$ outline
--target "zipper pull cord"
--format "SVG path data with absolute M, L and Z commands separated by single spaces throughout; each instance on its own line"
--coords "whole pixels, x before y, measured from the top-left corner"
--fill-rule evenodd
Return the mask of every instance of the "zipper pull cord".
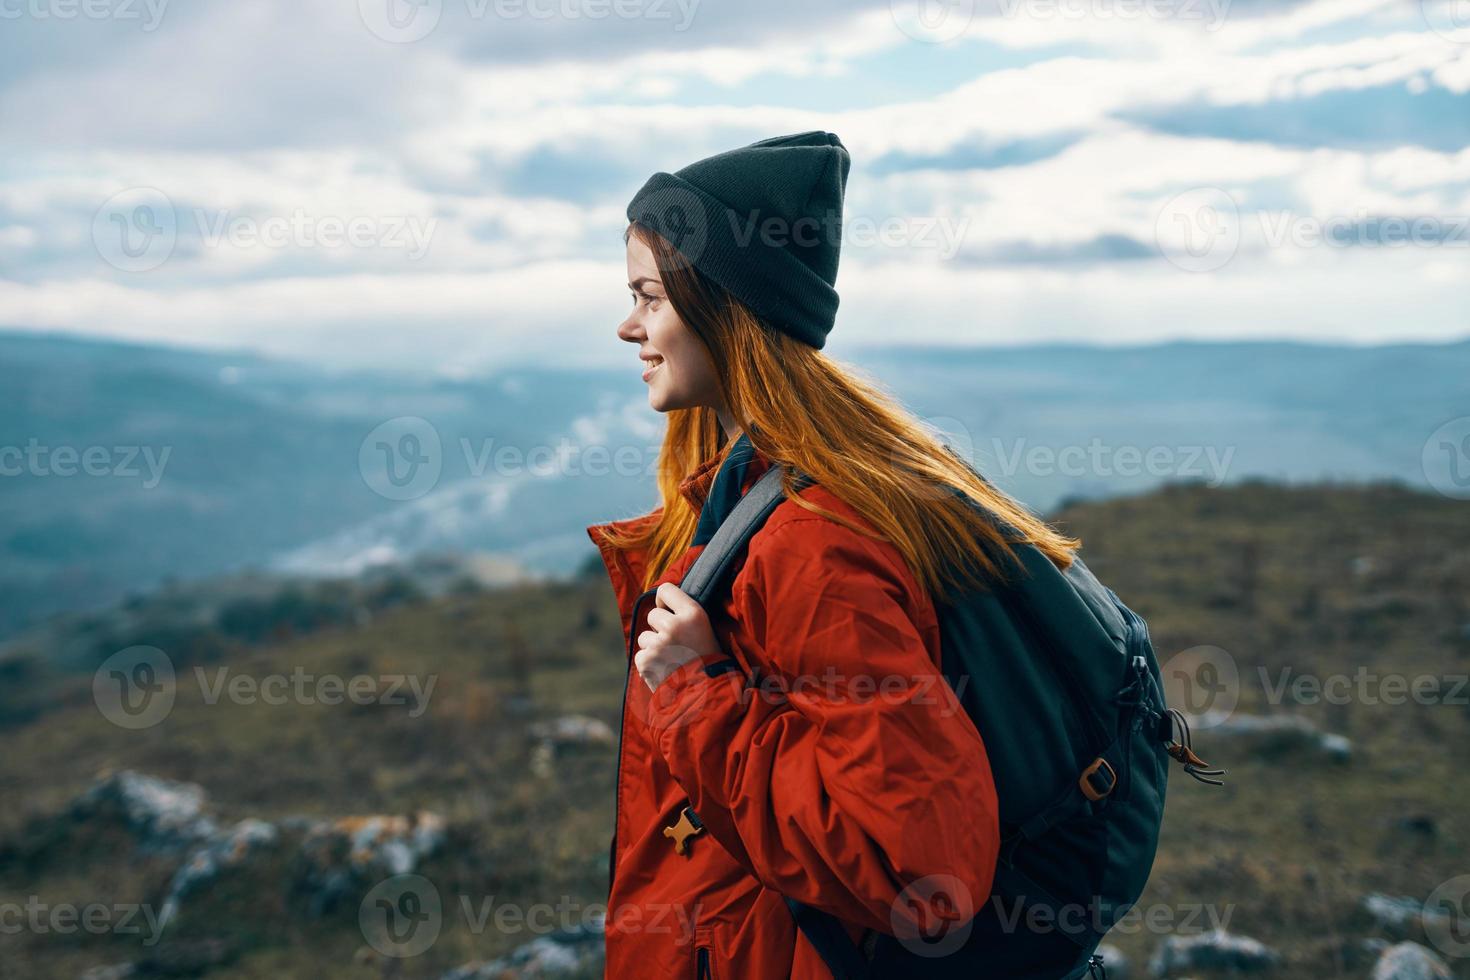
M 1223 780 L 1216 778 L 1226 774 L 1227 770 L 1220 768 L 1210 768 L 1210 765 L 1195 754 L 1192 748 L 1192 735 L 1186 717 L 1176 709 L 1170 708 L 1168 714 L 1181 736 L 1181 740 L 1170 739 L 1166 746 L 1167 753 L 1182 764 L 1186 773 L 1198 781 L 1212 785 L 1223 785 Z

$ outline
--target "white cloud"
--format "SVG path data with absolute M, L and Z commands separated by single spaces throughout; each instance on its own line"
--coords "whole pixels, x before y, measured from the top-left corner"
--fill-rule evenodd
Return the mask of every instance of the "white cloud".
M 674 37 L 666 25 L 447 19 L 421 44 L 390 45 L 365 30 L 352 4 L 263 0 L 173 12 L 157 34 L 47 33 L 52 66 L 21 56 L 0 99 L 0 139 L 11 153 L 0 181 L 0 240 L 10 280 L 0 279 L 0 323 L 395 364 L 425 362 L 450 370 L 567 349 L 595 361 L 620 354 L 610 331 L 621 315 L 623 205 L 641 177 L 767 134 L 821 128 L 839 133 L 855 155 L 848 200 L 849 223 L 934 216 L 964 231 L 961 262 L 915 242 L 847 248 L 842 279 L 844 335 L 880 338 L 895 316 L 918 316 L 924 338 L 1109 338 L 1247 334 L 1464 332 L 1470 313 L 1447 285 L 1457 254 L 1274 247 L 1264 241 L 1261 216 L 1454 215 L 1470 211 L 1470 151 L 1398 145 L 1372 150 L 1163 134 L 1127 120 L 1149 112 L 1237 106 L 1269 114 L 1313 95 L 1366 93 L 1401 84 L 1425 95 L 1470 92 L 1470 51 L 1391 0 L 1324 0 L 1282 7 L 1235 3 L 1216 31 L 1185 18 L 1098 16 L 1109 0 L 1060 6 L 1094 10 L 1090 18 L 1037 14 L 1058 5 L 993 3 L 954 43 L 929 46 L 905 36 L 886 3 L 756 4 L 760 23 L 736 23 L 729 10 L 701 7 L 688 32 Z M 1111 235 L 1149 248 L 1162 207 L 1182 189 L 1215 186 L 1228 191 L 1246 214 L 1240 256 L 1225 272 L 1193 281 L 1160 259 L 1082 263 L 1088 244 Z M 394 249 L 199 243 L 200 220 L 278 218 L 301 212 L 312 218 L 403 217 L 433 225 L 431 248 L 412 262 Z M 158 270 L 126 275 L 103 264 L 91 237 L 96 209 L 121 188 L 159 187 L 193 228 Z M 1014 141 L 1054 142 L 1030 162 L 969 167 L 947 164 L 877 172 L 871 163 L 1005 148 Z M 893 78 L 900 99 L 831 109 L 832 79 Z M 936 68 L 928 92 L 911 84 L 915 50 L 931 54 Z M 569 175 L 528 180 L 546 160 L 572 162 Z M 605 172 L 606 182 L 555 195 L 558 180 L 593 182 Z M 971 328 L 964 317 L 974 308 L 1005 313 Z M 1008 248 L 1027 261 L 986 267 Z

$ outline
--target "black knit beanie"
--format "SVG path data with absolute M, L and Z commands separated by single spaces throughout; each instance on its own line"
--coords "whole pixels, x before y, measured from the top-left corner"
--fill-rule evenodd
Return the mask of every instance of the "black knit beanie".
M 650 177 L 628 205 L 627 218 L 663 236 L 693 266 L 733 294 L 767 324 L 819 349 L 823 347 L 838 308 L 838 295 L 834 287 L 840 251 L 845 183 L 852 161 L 837 135 L 820 130 L 766 139 L 698 161 L 672 173 L 659 172 Z

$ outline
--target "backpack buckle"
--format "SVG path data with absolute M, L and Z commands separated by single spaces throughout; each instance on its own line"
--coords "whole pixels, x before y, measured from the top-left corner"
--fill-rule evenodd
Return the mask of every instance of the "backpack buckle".
M 685 806 L 675 824 L 663 828 L 663 836 L 673 840 L 675 853 L 681 855 L 687 854 L 689 840 L 703 833 L 706 828 L 691 806 Z
M 1111 794 L 1117 783 L 1116 772 L 1106 759 L 1099 757 L 1079 776 L 1078 784 L 1084 796 L 1092 802 L 1098 802 Z

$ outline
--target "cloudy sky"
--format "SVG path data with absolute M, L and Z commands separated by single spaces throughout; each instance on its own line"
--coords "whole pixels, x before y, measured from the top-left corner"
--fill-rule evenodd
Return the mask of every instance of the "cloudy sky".
M 0 0 L 0 326 L 254 350 L 345 366 L 401 366 L 462 373 L 527 362 L 624 363 L 629 353 L 612 333 L 628 304 L 621 235 L 626 202 L 649 174 L 772 135 L 819 128 L 838 133 L 852 153 L 837 325 L 828 349 L 898 342 L 1011 344 L 1063 340 L 1121 344 L 1172 338 L 1294 338 L 1355 343 L 1470 336 L 1470 3 L 1465 0 L 662 0 L 48 0 Z

